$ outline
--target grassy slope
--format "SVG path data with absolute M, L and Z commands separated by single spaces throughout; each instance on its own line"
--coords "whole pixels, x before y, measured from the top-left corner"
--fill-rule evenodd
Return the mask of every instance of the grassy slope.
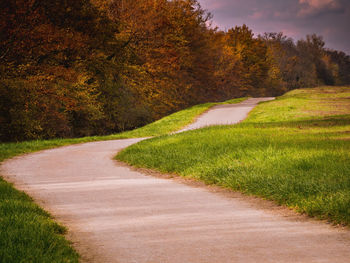
M 1 180 L 0 183 L 0 262 L 7 262 L 5 263 L 15 262 L 78 262 L 78 255 L 70 246 L 69 242 L 64 238 L 65 228 L 54 222 L 47 213 L 40 208 L 25 194 L 16 190 L 9 184 Z
M 13 188 L 13 186 L 0 178 L 0 262 L 78 262 L 78 255 L 70 246 L 69 242 L 65 240 L 63 235 L 65 231 L 64 227 L 60 226 L 51 219 L 50 215 L 37 206 L 28 195 Z M 205 111 L 218 103 L 206 103 L 175 113 L 149 125 L 135 130 L 118 134 L 108 136 L 90 137 L 75 139 L 42 140 L 17 143 L 4 143 L 0 144 L 0 162 L 6 159 L 17 155 L 60 146 L 86 142 L 116 139 L 155 136 L 166 134 L 180 129 L 193 121 L 194 118 Z M 237 103 L 245 99 L 235 99 L 224 103 Z
M 104 136 L 96 136 L 72 139 L 64 139 L 42 140 L 31 141 L 16 143 L 0 143 L 0 162 L 6 159 L 19 155 L 36 151 L 62 146 L 87 142 L 108 140 L 145 137 L 161 136 L 179 130 L 184 127 L 193 122 L 195 118 L 213 106 L 220 104 L 239 103 L 247 98 L 239 98 L 220 103 L 208 103 L 197 105 L 187 109 L 177 112 L 145 126 L 134 130 L 112 135 Z
M 200 179 L 210 184 L 215 184 L 273 200 L 286 205 L 308 215 L 330 220 L 335 223 L 350 224 L 350 87 L 321 87 L 321 88 L 297 90 L 290 92 L 274 101 L 260 104 L 249 116 L 247 120 L 237 126 L 227 126 L 213 127 L 171 136 L 164 136 L 141 142 L 126 149 L 118 155 L 118 159 L 140 167 L 152 168 L 164 172 L 169 172 Z

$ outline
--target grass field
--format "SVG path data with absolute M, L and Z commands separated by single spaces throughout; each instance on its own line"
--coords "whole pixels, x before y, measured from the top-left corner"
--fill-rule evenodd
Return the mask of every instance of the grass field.
M 320 87 L 320 88 L 296 90 L 290 92 L 274 101 L 263 103 L 253 110 L 247 119 L 240 125 L 212 127 L 170 136 L 163 136 L 141 142 L 126 149 L 118 155 L 117 159 L 139 167 L 144 167 L 198 179 L 210 184 L 215 184 L 272 200 L 314 217 L 325 219 L 337 224 L 350 225 L 350 87 Z
M 65 228 L 54 222 L 51 216 L 35 204 L 31 198 L 24 193 L 17 190 L 9 183 L 0 178 L 0 262 L 45 262 L 49 263 L 54 262 L 78 262 L 79 256 L 71 247 L 69 242 L 64 238 Z M 166 134 L 180 129 L 193 121 L 195 117 L 202 113 L 211 107 L 220 103 L 208 103 L 199 105 L 180 111 L 139 129 L 109 136 L 88 137 L 75 139 L 65 139 L 43 140 L 15 143 L 4 143 L 0 144 L 0 162 L 8 158 L 22 154 L 72 144 L 95 141 L 118 139 L 141 137 L 157 136 Z M 237 103 L 244 100 L 243 98 L 228 101 L 222 103 Z

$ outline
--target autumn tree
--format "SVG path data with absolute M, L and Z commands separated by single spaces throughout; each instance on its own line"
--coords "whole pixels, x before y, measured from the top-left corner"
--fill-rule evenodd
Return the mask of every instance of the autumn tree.
M 349 84 L 350 59 L 344 53 L 325 49 L 322 38 L 313 34 L 296 43 L 282 34 L 271 33 L 256 37 L 246 25 L 234 27 L 226 32 L 210 27 L 211 14 L 201 8 L 198 0 L 78 0 L 74 1 L 54 0 L 17 0 L 15 1 L 0 1 L 0 140 L 17 140 L 109 134 L 139 127 L 177 110 L 202 102 L 223 100 L 235 97 L 247 96 L 278 95 L 288 90 L 303 87 L 312 87 L 319 84 Z
M 140 100 L 145 102 L 155 118 L 183 107 L 203 100 L 204 94 L 209 93 L 209 88 L 212 81 L 210 78 L 211 66 L 207 59 L 207 53 L 211 45 L 207 36 L 208 32 L 206 24 L 210 16 L 203 11 L 197 1 L 192 0 L 180 1 L 152 0 L 142 1 L 125 1 L 116 6 L 117 10 L 122 10 L 119 14 L 121 25 L 121 31 L 118 37 L 122 39 L 127 45 L 125 50 L 128 55 L 127 63 L 123 75 L 123 81 L 131 87 Z
M 87 1 L 53 1 L 18 0 L 20 1 L 1 2 L 1 33 L 0 53 L 1 125 L 0 138 L 5 139 L 28 139 L 91 134 L 93 127 L 93 121 L 102 117 L 101 104 L 98 100 L 98 83 L 94 83 L 92 73 L 87 66 L 100 56 L 108 48 L 112 49 L 111 44 L 116 27 L 111 24 Z
M 346 53 L 338 51 L 332 50 L 326 50 L 327 62 L 328 65 L 330 65 L 331 69 L 334 79 L 335 85 L 349 85 L 350 83 L 350 56 L 345 54 Z
M 268 58 L 268 50 L 266 45 L 260 38 L 255 38 L 251 30 L 246 25 L 238 26 L 227 31 L 227 48 L 230 49 L 235 61 L 234 74 L 238 74 L 241 78 L 239 85 L 241 90 L 246 94 L 257 95 L 261 94 L 266 94 L 266 90 L 269 77 L 270 62 Z

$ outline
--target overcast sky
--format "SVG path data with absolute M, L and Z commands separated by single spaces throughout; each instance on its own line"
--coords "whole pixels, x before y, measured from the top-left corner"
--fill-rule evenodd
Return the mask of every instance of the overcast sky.
M 327 47 L 343 51 L 350 55 L 350 0 L 199 0 L 203 8 L 211 12 L 214 16 L 213 20 L 214 24 L 223 30 L 239 25 L 246 24 L 256 34 L 267 32 L 282 32 L 286 35 L 296 40 L 302 38 L 309 34 L 315 33 L 323 36 Z

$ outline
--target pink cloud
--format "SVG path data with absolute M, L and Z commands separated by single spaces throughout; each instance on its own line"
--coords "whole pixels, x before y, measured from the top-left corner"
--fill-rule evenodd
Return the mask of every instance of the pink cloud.
M 322 34 L 323 36 L 328 38 L 329 37 L 330 39 L 332 32 L 333 34 L 334 30 L 332 28 L 328 27 L 326 28 L 322 31 Z
M 341 6 L 338 0 L 299 0 L 300 9 L 297 16 L 302 17 L 316 14 L 319 12 L 326 9 L 330 10 L 334 10 L 340 8 Z
M 272 14 L 274 14 L 274 17 L 281 18 L 285 17 L 284 16 L 284 13 L 279 11 L 276 11 Z
M 201 3 L 206 9 L 211 10 L 209 11 L 221 9 L 227 7 L 228 3 L 227 3 L 223 1 L 224 2 L 216 1 L 212 1 L 208 0 L 210 1 L 201 1 Z
M 259 19 L 263 18 L 264 14 L 264 13 L 260 11 L 256 11 L 251 15 L 248 17 L 254 19 Z

